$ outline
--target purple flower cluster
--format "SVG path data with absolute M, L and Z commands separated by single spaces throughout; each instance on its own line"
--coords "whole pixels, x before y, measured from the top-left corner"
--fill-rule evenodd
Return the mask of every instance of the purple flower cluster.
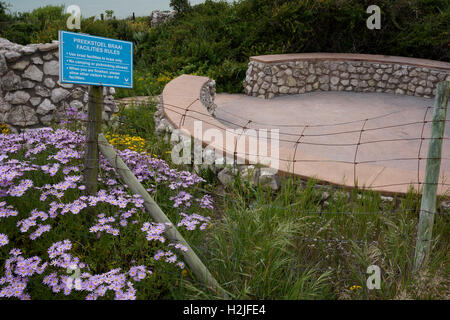
M 142 223 L 144 199 L 137 195 L 130 195 L 128 189 L 117 181 L 118 174 L 101 155 L 99 162 L 101 174 L 98 179 L 107 189 L 103 189 L 93 196 L 72 196 L 85 188 L 81 177 L 85 137 L 81 131 L 72 131 L 64 129 L 41 128 L 26 131 L 20 134 L 0 134 L 0 197 L 5 201 L 0 201 L 0 219 L 18 216 L 18 210 L 8 203 L 9 199 L 26 198 L 32 193 L 37 194 L 41 202 L 39 209 L 35 208 L 28 212 L 20 212 L 20 219 L 17 223 L 17 232 L 26 233 L 31 240 L 38 241 L 48 233 L 54 232 L 55 219 L 68 214 L 76 215 L 85 213 L 87 208 L 101 207 L 100 212 L 109 212 L 110 216 L 104 213 L 98 214 L 94 225 L 88 227 L 90 232 L 95 232 L 99 236 L 103 232 L 118 236 L 122 229 L 132 224 Z M 67 252 L 72 248 L 71 240 L 64 240 L 53 244 L 48 250 L 49 260 L 44 263 L 38 255 L 25 260 L 20 249 L 12 249 L 5 265 L 5 276 L 0 279 L 0 297 L 31 298 L 25 291 L 29 278 L 45 271 L 51 272 L 44 278 L 44 284 L 50 287 L 54 293 L 61 292 L 68 295 L 74 290 L 88 292 L 87 299 L 96 299 L 104 296 L 109 291 L 113 291 L 116 299 L 135 299 L 136 294 L 132 281 L 140 281 L 152 273 L 144 266 L 134 266 L 127 272 L 121 273 L 119 268 L 100 275 L 92 275 L 85 271 L 78 281 L 73 282 L 73 277 L 68 276 L 67 270 L 90 268 Z M 213 199 L 207 195 L 197 198 L 187 190 L 191 187 L 205 181 L 196 174 L 171 168 L 164 160 L 151 157 L 147 154 L 128 150 L 118 151 L 119 155 L 148 190 L 155 192 L 164 187 L 171 193 L 170 199 L 173 203 L 173 208 L 194 209 L 196 203 L 203 209 L 213 209 Z M 146 221 L 140 227 L 146 234 L 147 241 L 158 241 L 157 247 L 169 246 L 184 252 L 189 249 L 181 244 L 167 244 L 164 233 L 170 226 L 158 223 Z M 182 219 L 178 226 L 185 226 L 187 230 L 205 229 L 211 219 L 197 214 L 180 213 Z M 184 268 L 184 263 L 178 260 L 176 254 L 171 251 L 159 250 L 154 258 Z M 6 246 L 11 242 L 6 234 L 0 233 L 0 247 Z M 41 175 L 52 182 L 40 185 L 33 177 Z M 45 164 L 32 163 L 37 157 L 41 159 L 44 151 L 47 155 Z M 13 159 L 21 150 L 25 153 L 25 160 Z
M 42 274 L 47 267 L 49 263 L 40 263 L 43 261 L 37 256 L 25 259 L 19 249 L 12 249 L 10 252 L 11 257 L 6 260 L 5 265 L 5 276 L 0 279 L 0 286 L 4 286 L 0 290 L 0 297 L 4 297 L 8 298 L 13 297 L 23 300 L 29 300 L 30 296 L 25 291 L 29 278 L 35 274 Z
M 196 200 L 200 202 L 200 206 L 205 209 L 214 209 L 214 203 L 213 198 L 209 195 L 205 194 L 200 200 Z
M 177 256 L 172 251 L 168 250 L 169 251 L 158 250 L 156 254 L 154 255 L 154 259 L 158 261 L 159 260 L 162 258 L 166 258 L 163 260 L 168 263 L 175 264 L 177 261 Z M 178 262 L 177 264 L 182 270 L 184 267 L 184 263 L 182 263 Z
M 174 207 L 177 208 L 181 205 L 183 205 L 186 207 L 190 207 L 191 203 L 190 201 L 192 197 L 192 195 L 184 191 L 180 191 L 177 196 L 173 197 L 169 197 L 171 198 L 169 199 L 174 201 Z
M 140 230 L 147 233 L 147 235 L 146 239 L 149 241 L 160 241 L 161 243 L 165 243 L 165 239 L 162 235 L 166 229 L 166 225 L 162 223 L 155 223 L 145 222 Z
M 17 210 L 14 210 L 12 206 L 8 205 L 7 206 L 5 201 L 1 201 L 0 204 L 0 218 L 6 218 L 12 216 L 17 216 L 18 214 Z
M 210 222 L 210 218 L 208 217 L 204 217 L 200 215 L 196 214 L 189 215 L 185 213 L 180 213 L 183 217 L 181 221 L 178 224 L 178 226 L 184 226 L 188 230 L 195 230 L 197 227 L 197 225 L 201 225 L 199 227 L 200 230 L 204 230 L 208 225 Z
M 105 273 L 97 275 L 93 275 L 88 272 L 84 272 L 80 274 L 79 278 L 72 279 L 66 275 L 60 275 L 56 272 L 53 272 L 44 278 L 43 283 L 50 287 L 54 293 L 62 292 L 67 296 L 74 290 L 87 292 L 86 300 L 94 300 L 104 296 L 109 290 L 114 292 L 115 300 L 132 300 L 136 299 L 136 293 L 132 281 L 138 282 L 146 278 L 146 276 L 153 273 L 144 266 L 132 266 L 128 272 L 120 273 L 120 268 L 113 269 Z M 84 269 L 88 268 L 85 264 L 80 262 L 78 258 L 74 258 L 69 254 L 65 252 L 71 249 L 71 243 L 68 239 L 63 241 L 55 243 L 48 251 L 49 255 L 53 259 L 49 265 L 64 268 L 68 270 Z
M 0 233 L 0 247 L 7 245 L 9 242 L 8 236 L 6 234 Z
M 102 213 L 97 216 L 98 217 L 97 224 L 91 227 L 89 231 L 93 233 L 106 231 L 104 232 L 111 234 L 115 236 L 119 235 L 119 230 L 112 227 L 109 223 L 115 222 L 115 218 L 113 217 L 105 217 L 105 214 Z

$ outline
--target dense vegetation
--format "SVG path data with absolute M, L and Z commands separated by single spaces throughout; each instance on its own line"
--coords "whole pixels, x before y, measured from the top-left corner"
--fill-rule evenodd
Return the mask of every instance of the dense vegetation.
M 190 7 L 187 1 L 173 0 L 170 5 L 180 11 L 174 20 L 157 27 L 151 27 L 147 18 L 117 20 L 109 10 L 104 19 L 84 18 L 81 24 L 81 32 L 96 35 L 133 41 L 135 45 L 136 86 L 134 90 L 119 90 L 119 96 L 132 95 L 156 95 L 168 80 L 182 73 L 206 75 L 218 81 L 218 91 L 242 92 L 242 83 L 249 57 L 255 55 L 300 52 L 345 52 L 396 55 L 450 61 L 449 40 L 450 3 L 445 0 L 395 0 L 390 1 L 356 0 L 243 0 L 232 3 L 208 0 L 201 4 Z M 46 42 L 57 38 L 57 30 L 66 28 L 67 15 L 63 15 L 63 8 L 50 6 L 37 9 L 29 13 L 6 14 L 4 5 L 0 5 L 0 20 L 3 26 L 0 35 L 18 43 Z M 366 8 L 373 4 L 380 5 L 382 30 L 369 30 L 366 26 Z
M 254 185 L 239 176 L 230 185 L 223 187 L 210 169 L 201 168 L 197 175 L 191 166 L 175 167 L 170 163 L 171 145 L 155 133 L 153 118 L 156 109 L 153 101 L 138 107 L 123 108 L 117 115 L 120 125 L 103 128 L 107 137 L 138 176 L 162 209 L 175 223 L 216 279 L 235 299 L 449 299 L 449 216 L 440 206 L 433 229 L 432 252 L 425 271 L 416 274 L 412 269 L 420 199 L 413 191 L 401 198 L 388 199 L 375 192 L 334 188 L 290 177 L 283 179 L 280 191 L 275 193 L 265 185 Z M 101 190 L 96 197 L 85 197 L 81 180 L 84 133 L 80 129 L 80 123 L 75 121 L 61 127 L 33 130 L 21 135 L 10 134 L 6 128 L 0 126 L 0 196 L 0 298 L 81 299 L 169 299 L 216 298 L 215 294 L 201 285 L 178 258 L 183 248 L 160 242 L 160 226 L 150 224 L 148 215 L 103 159 L 99 181 Z M 218 81 L 219 89 L 234 92 L 240 91 L 249 56 L 262 54 L 315 51 L 376 53 L 427 58 L 448 61 L 449 3 L 445 0 L 352 1 L 311 0 L 294 1 L 276 0 L 243 0 L 233 4 L 209 1 L 192 7 L 187 0 L 172 0 L 171 5 L 180 11 L 173 20 L 158 27 L 150 27 L 147 18 L 115 20 L 113 12 L 107 10 L 103 20 L 83 18 L 81 32 L 132 41 L 135 45 L 135 89 L 118 91 L 119 95 L 157 95 L 170 79 L 182 73 L 209 75 Z M 66 18 L 61 7 L 44 7 L 28 13 L 10 14 L 0 1 L 0 35 L 18 43 L 47 42 L 57 38 L 57 30 L 65 29 Z M 382 30 L 367 30 L 365 7 L 378 2 L 383 11 Z M 366 286 L 367 266 L 377 264 L 382 270 L 381 290 L 369 290 Z M 73 290 L 66 285 L 71 263 L 82 269 L 82 290 Z
M 156 110 L 154 102 L 122 110 L 118 115 L 122 125 L 104 128 L 110 141 L 148 189 L 164 212 L 178 225 L 180 230 L 222 286 L 237 299 L 448 299 L 449 280 L 448 276 L 449 228 L 448 217 L 441 208 L 436 216 L 432 242 L 433 249 L 427 268 L 419 274 L 412 271 L 419 203 L 417 195 L 411 192 L 405 197 L 388 201 L 377 193 L 368 191 L 358 192 L 318 185 L 312 180 L 305 182 L 295 178 L 283 179 L 280 191 L 275 193 L 267 186 L 251 184 L 249 180 L 238 177 L 224 189 L 209 169 L 201 169 L 199 179 L 190 166 L 169 169 L 171 146 L 155 134 L 154 123 L 150 120 Z M 159 225 L 149 225 L 149 215 L 140 208 L 142 203 L 125 188 L 105 161 L 101 161 L 100 191 L 97 196 L 84 197 L 81 184 L 83 135 L 78 122 L 70 122 L 62 129 L 57 127 L 30 131 L 24 135 L 0 133 L 1 155 L 1 191 L 3 196 L 0 205 L 0 298 L 44 299 L 212 299 L 218 296 L 202 285 L 180 261 L 173 261 L 182 254 L 173 244 L 161 243 Z M 381 290 L 370 290 L 366 287 L 367 265 L 377 264 L 382 270 Z M 82 270 L 80 289 L 72 289 L 67 283 L 70 264 L 78 266 Z M 210 217 L 205 224 L 200 215 L 183 216 L 195 212 Z

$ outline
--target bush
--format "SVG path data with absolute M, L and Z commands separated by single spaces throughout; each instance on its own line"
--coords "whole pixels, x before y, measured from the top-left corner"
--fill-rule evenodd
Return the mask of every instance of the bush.
M 450 57 L 447 40 L 450 9 L 448 1 L 442 0 L 359 1 L 349 0 L 298 1 L 276 0 L 243 0 L 233 4 L 223 1 L 209 1 L 192 7 L 190 11 L 182 16 L 177 16 L 173 21 L 151 29 L 146 40 L 137 47 L 136 54 L 137 67 L 148 70 L 155 75 L 165 72 L 176 73 L 188 72 L 215 77 L 219 91 L 241 92 L 246 65 L 250 56 L 302 52 L 340 52 L 394 55 L 448 61 Z M 366 8 L 372 4 L 378 4 L 382 12 L 382 30 L 370 30 L 366 28 Z
M 151 82 L 133 90 L 119 90 L 122 96 L 134 94 L 141 95 L 158 94 L 157 78 L 165 75 L 176 76 L 183 73 L 188 73 L 209 76 L 217 79 L 217 91 L 241 92 L 246 66 L 251 56 L 302 52 L 336 52 L 393 55 L 448 61 L 450 57 L 448 42 L 449 34 L 450 3 L 445 0 L 395 0 L 389 1 L 357 0 L 242 0 L 234 3 L 208 0 L 192 7 L 187 0 L 171 0 L 171 6 L 180 13 L 174 19 L 156 27 L 150 27 L 144 18 L 139 18 L 134 22 L 128 19 L 95 20 L 93 16 L 82 20 L 82 33 L 133 41 L 135 46 L 134 54 L 135 68 Z M 18 43 L 43 42 L 57 38 L 57 30 L 66 28 L 65 23 L 66 17 L 61 7 L 48 6 L 31 12 L 14 15 L 4 14 L 6 6 L 0 6 L 0 20 L 6 21 L 7 27 L 0 31 L 0 35 Z M 369 30 L 366 26 L 366 8 L 373 3 L 381 7 L 381 30 Z
M 184 13 L 188 12 L 191 8 L 191 6 L 188 0 L 171 0 L 170 3 L 170 7 L 175 11 L 178 13 Z

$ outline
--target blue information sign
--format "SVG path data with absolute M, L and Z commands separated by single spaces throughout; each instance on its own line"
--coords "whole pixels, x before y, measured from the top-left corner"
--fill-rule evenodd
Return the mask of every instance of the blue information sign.
M 69 83 L 129 88 L 133 88 L 133 46 L 132 42 L 117 40 L 77 33 L 63 31 L 59 31 L 60 83 Z

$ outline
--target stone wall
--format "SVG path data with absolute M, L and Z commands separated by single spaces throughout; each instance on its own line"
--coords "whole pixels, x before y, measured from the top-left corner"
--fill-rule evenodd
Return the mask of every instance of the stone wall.
M 450 64 L 436 61 L 398 57 L 390 59 L 386 56 L 342 54 L 340 59 L 339 54 L 299 54 L 297 55 L 284 55 L 252 57 L 250 61 L 244 82 L 245 94 L 265 98 L 271 98 L 278 95 L 304 93 L 314 91 L 343 91 L 366 92 L 380 92 L 400 94 L 430 98 L 435 95 L 437 82 L 450 80 Z
M 88 90 L 87 86 L 59 83 L 59 57 L 57 41 L 45 44 L 32 44 L 25 46 L 13 43 L 0 37 L 0 122 L 7 123 L 14 132 L 20 131 L 21 129 L 46 126 L 53 122 L 58 122 L 64 119 L 67 111 L 70 107 L 75 108 L 80 112 L 87 110 Z M 104 88 L 103 120 L 110 120 L 113 113 L 118 111 L 118 107 L 114 101 L 114 88 Z
M 152 11 L 149 17 L 149 20 L 150 26 L 157 26 L 169 20 L 173 19 L 173 18 L 175 15 L 175 11 L 169 11 L 167 10 L 163 11 L 157 10 L 153 10 L 155 11 Z

